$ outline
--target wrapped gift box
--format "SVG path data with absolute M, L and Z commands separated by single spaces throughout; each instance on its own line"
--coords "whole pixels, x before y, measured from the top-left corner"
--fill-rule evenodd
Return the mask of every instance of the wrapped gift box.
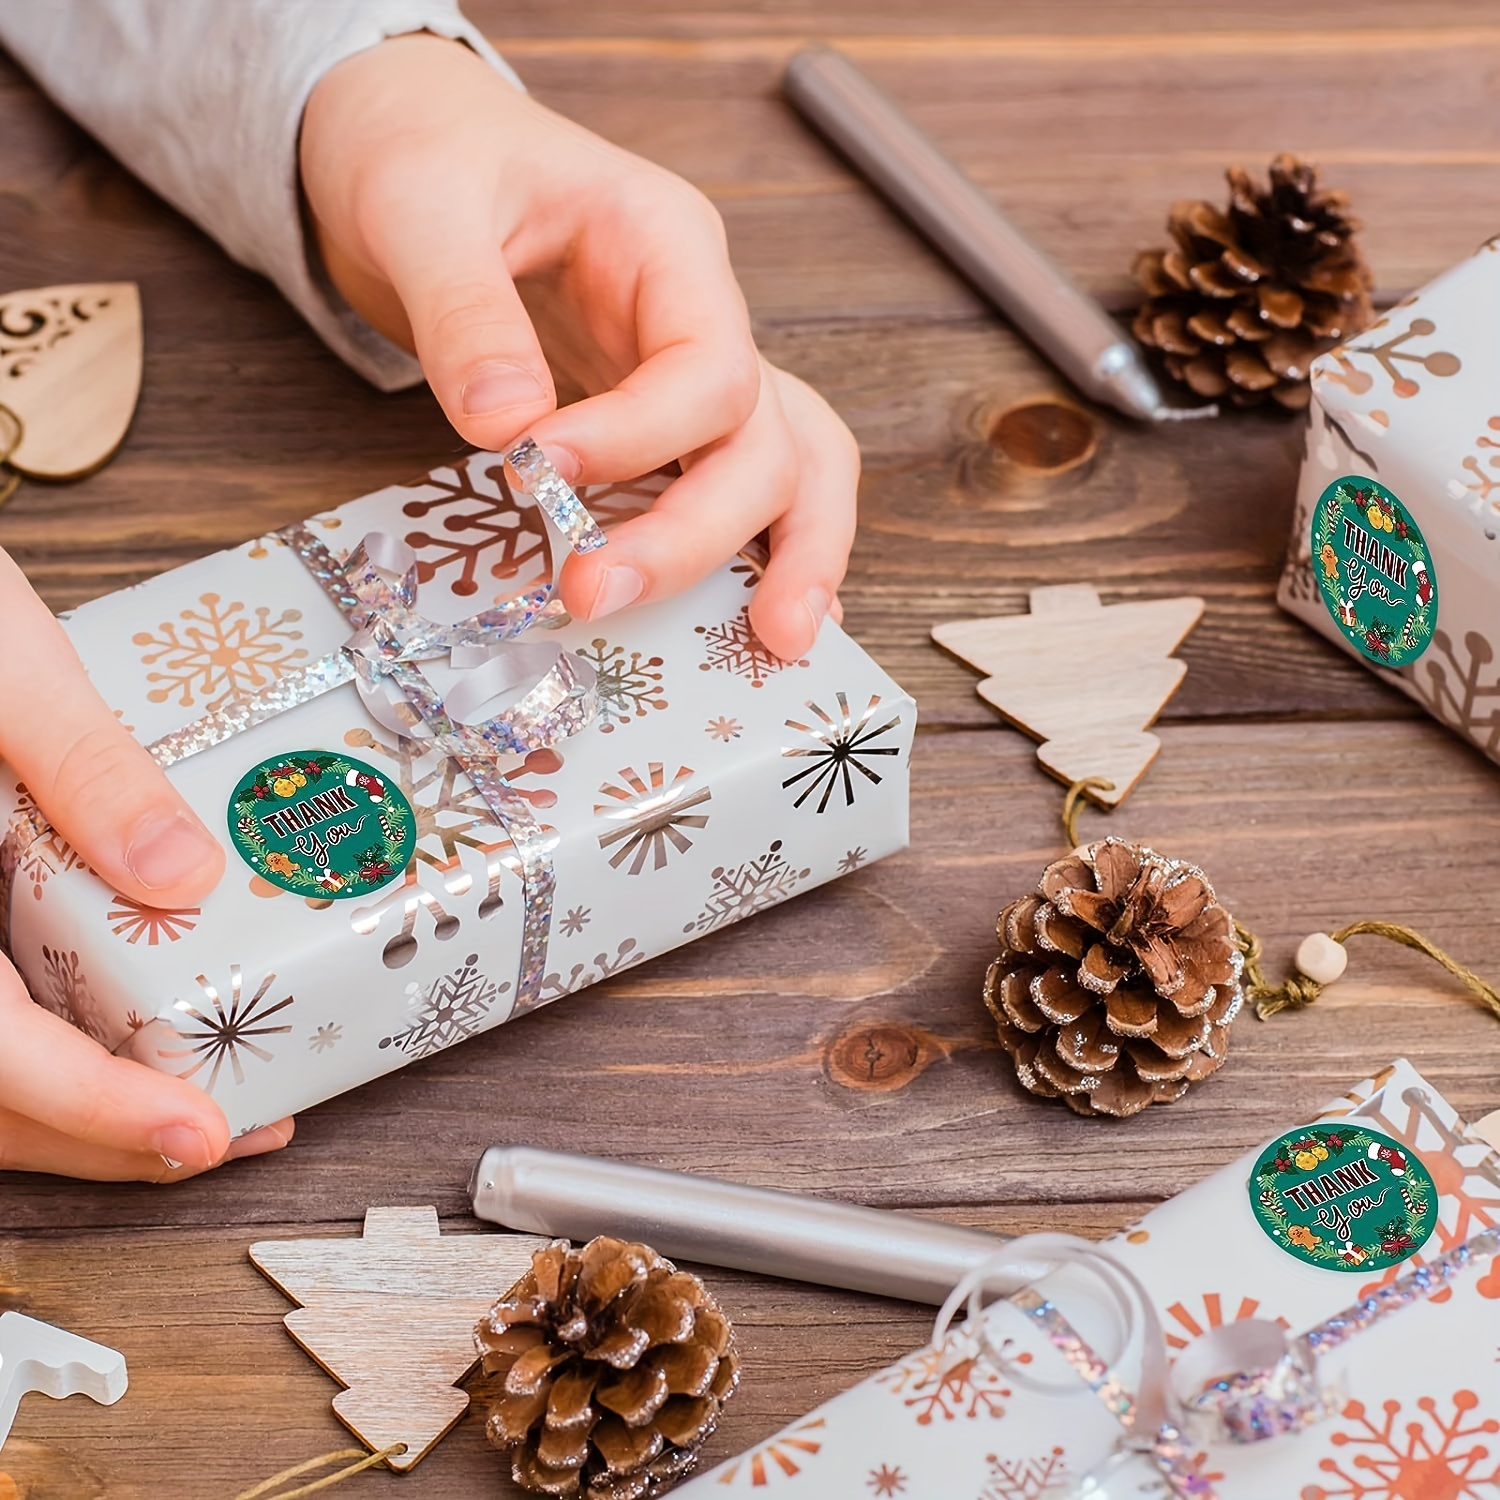
M 1122 1430 L 1115 1419 L 1016 1309 L 1002 1301 L 988 1309 L 990 1339 L 1021 1371 L 1061 1385 L 1060 1394 L 1041 1394 L 980 1358 L 955 1358 L 953 1348 L 925 1348 L 841 1395 L 759 1445 L 678 1489 L 683 1498 L 762 1493 L 832 1500 L 1034 1500 L 1061 1492 L 1110 1455 Z M 1468 1500 L 1500 1494 L 1500 1262 L 1500 1257 L 1471 1267 L 1430 1299 L 1407 1306 L 1324 1355 L 1320 1372 L 1345 1394 L 1337 1414 L 1302 1430 L 1255 1444 L 1213 1443 L 1187 1457 L 1200 1493 L 1226 1500 L 1393 1500 L 1429 1496 Z M 1174 1359 L 1208 1331 L 1251 1316 L 1279 1321 L 1296 1333 L 1315 1326 L 1422 1261 L 1441 1254 L 1500 1222 L 1500 1158 L 1404 1060 L 1325 1108 L 1318 1120 L 1367 1127 L 1404 1143 L 1430 1170 L 1438 1192 L 1437 1227 L 1419 1255 L 1372 1276 L 1305 1264 L 1274 1243 L 1256 1222 L 1250 1182 L 1259 1147 L 1157 1209 L 1107 1245 L 1141 1279 L 1156 1305 Z M 1091 1288 L 1064 1270 L 1040 1284 L 1072 1322 L 1104 1348 L 1113 1317 Z M 1133 1389 L 1136 1370 L 1122 1361 L 1121 1379 Z M 1110 1496 L 1151 1493 L 1124 1486 Z
M 1310 418 L 1291 543 L 1277 596 L 1282 606 L 1362 660 L 1495 760 L 1500 758 L 1500 357 L 1500 241 L 1499 237 L 1387 313 L 1373 328 L 1313 363 Z
M 544 619 L 538 629 L 597 668 L 601 710 L 593 724 L 558 745 L 497 763 L 551 838 L 555 894 L 539 993 L 517 1006 L 525 904 L 515 847 L 459 766 L 431 745 L 376 723 L 351 682 L 286 710 L 172 766 L 167 774 L 229 849 L 227 874 L 199 909 L 159 910 L 122 897 L 91 872 L 57 833 L 38 823 L 24 788 L 0 765 L 0 826 L 10 826 L 0 870 L 0 912 L 9 916 L 6 945 L 35 997 L 110 1048 L 208 1088 L 238 1133 L 306 1107 L 904 847 L 914 702 L 830 621 L 804 661 L 780 663 L 753 636 L 746 613 L 759 562 L 748 552 L 685 595 L 594 624 Z M 65 622 L 93 680 L 140 741 L 153 743 L 246 696 L 272 689 L 349 640 L 352 625 L 279 534 L 204 559 L 77 609 Z M 498 455 L 479 454 L 413 484 L 393 486 L 311 519 L 306 528 L 340 558 L 372 531 L 402 538 L 415 553 L 422 614 L 457 621 L 545 577 L 550 561 L 540 512 L 508 490 Z M 236 852 L 234 794 L 258 766 L 266 807 L 342 804 L 360 789 L 315 774 L 334 757 L 350 757 L 400 789 L 416 828 L 411 859 L 386 876 L 377 849 L 364 855 L 386 882 L 363 898 L 285 889 Z M 604 527 L 647 507 L 661 480 L 593 492 L 584 499 Z

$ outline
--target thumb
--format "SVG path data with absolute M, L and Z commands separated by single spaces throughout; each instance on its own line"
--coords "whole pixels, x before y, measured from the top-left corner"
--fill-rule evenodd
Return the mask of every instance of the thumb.
M 403 219 L 383 227 L 386 243 L 374 248 L 408 318 L 416 352 L 431 388 L 452 424 L 466 440 L 484 448 L 502 449 L 556 406 L 555 387 L 532 324 L 507 268 L 492 227 L 482 219 Z
M 0 550 L 0 638 L 20 647 L 0 653 L 0 757 L 8 761 L 46 816 L 92 868 L 122 894 L 157 907 L 185 905 L 199 901 L 219 878 L 224 866 L 224 847 L 201 823 L 144 748 L 122 726 L 92 686 L 64 630 L 33 592 L 13 561 Z

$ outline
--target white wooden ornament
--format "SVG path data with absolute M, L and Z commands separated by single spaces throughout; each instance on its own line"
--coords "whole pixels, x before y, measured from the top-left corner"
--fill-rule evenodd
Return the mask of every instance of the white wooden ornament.
M 125 437 L 139 396 L 143 363 L 142 319 L 138 288 L 132 283 L 100 283 L 45 287 L 0 295 L 0 405 L 12 412 L 23 426 L 21 439 L 6 461 L 11 468 L 29 477 L 58 480 L 80 478 L 108 461 Z
M 59 1328 L 13 1311 L 0 1315 L 0 1447 L 8 1437 L 22 1397 L 33 1391 L 59 1400 L 80 1393 L 103 1405 L 113 1405 L 127 1390 L 127 1372 L 124 1358 L 116 1351 Z
M 472 1333 L 479 1318 L 530 1268 L 532 1252 L 549 1242 L 541 1237 L 505 1234 L 441 1235 L 435 1207 L 369 1208 L 362 1236 L 255 1243 L 248 1252 L 255 1265 L 300 1307 L 283 1320 L 291 1335 L 313 1359 L 347 1388 L 332 1401 L 335 1414 L 374 1452 L 404 1441 L 408 1451 L 387 1461 L 392 1469 L 407 1470 L 416 1464 L 466 1411 L 470 1397 L 455 1386 L 477 1362 Z
M 1090 800 L 1112 808 L 1128 795 L 1159 752 L 1160 740 L 1146 731 L 1183 678 L 1187 667 L 1170 656 L 1203 615 L 1203 600 L 1191 596 L 1103 605 L 1093 586 L 1076 584 L 1037 588 L 1030 592 L 1030 614 L 941 623 L 930 632 L 937 643 L 987 675 L 976 690 L 1008 719 L 1041 743 L 1037 753 L 1043 767 L 1067 785 L 1094 776 L 1114 783 L 1114 790 L 1088 789 Z

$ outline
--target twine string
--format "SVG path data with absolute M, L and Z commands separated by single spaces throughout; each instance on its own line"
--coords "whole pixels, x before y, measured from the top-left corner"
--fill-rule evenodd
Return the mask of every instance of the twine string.
M 0 417 L 13 428 L 13 435 L 0 446 L 0 506 L 4 505 L 14 494 L 21 483 L 21 473 L 8 467 L 8 461 L 20 446 L 24 436 L 24 425 L 21 418 L 10 408 L 0 402 Z
M 1243 958 L 1246 998 L 1252 1003 L 1259 1018 L 1265 1020 L 1283 1010 L 1304 1008 L 1316 1001 L 1325 986 L 1304 974 L 1297 974 L 1276 985 L 1268 981 L 1260 964 L 1262 949 L 1258 938 L 1236 921 L 1235 930 Z M 1359 920 L 1328 934 L 1334 942 L 1342 944 L 1352 935 L 1375 935 L 1425 954 L 1467 987 L 1496 1018 L 1500 1020 L 1500 993 L 1486 980 L 1457 961 L 1431 941 L 1411 928 L 1378 919 Z
M 1102 777 L 1090 776 L 1071 783 L 1066 792 L 1061 815 L 1061 819 L 1069 848 L 1074 848 L 1078 846 L 1077 821 L 1082 810 L 1084 795 L 1089 790 L 1114 791 L 1116 786 L 1113 782 Z
M 274 1500 L 297 1500 L 338 1484 L 360 1472 L 383 1463 L 389 1458 L 405 1454 L 408 1444 L 399 1442 L 371 1454 L 363 1448 L 336 1450 L 287 1469 L 242 1492 L 234 1500 L 257 1500 L 270 1496 L 282 1486 L 308 1473 L 345 1460 L 356 1460 L 340 1470 L 304 1485 L 274 1495 Z

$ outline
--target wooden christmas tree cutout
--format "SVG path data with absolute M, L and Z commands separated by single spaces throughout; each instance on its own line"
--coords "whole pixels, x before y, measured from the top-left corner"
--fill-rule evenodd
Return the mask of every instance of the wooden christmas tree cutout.
M 250 1247 L 250 1258 L 299 1308 L 283 1320 L 291 1335 L 313 1359 L 347 1388 L 332 1401 L 335 1413 L 374 1453 L 404 1441 L 408 1451 L 387 1461 L 392 1469 L 407 1470 L 416 1464 L 456 1422 L 468 1406 L 468 1394 L 454 1387 L 477 1362 L 472 1330 L 480 1317 L 530 1268 L 532 1252 L 548 1242 L 533 1236 L 488 1233 L 442 1237 L 435 1207 L 369 1208 L 362 1237 L 259 1242 Z
M 1036 754 L 1043 767 L 1067 785 L 1094 777 L 1113 783 L 1113 790 L 1090 788 L 1087 795 L 1102 806 L 1114 807 L 1129 794 L 1159 752 L 1160 741 L 1146 730 L 1183 679 L 1187 667 L 1170 656 L 1202 616 L 1203 600 L 1190 596 L 1103 606 L 1093 586 L 1064 584 L 1030 591 L 1031 614 L 949 622 L 932 628 L 933 640 L 987 675 L 976 690 L 1005 717 L 1041 743 Z
M 15 443 L 5 462 L 16 472 L 34 478 L 61 480 L 83 477 L 108 461 L 125 437 L 140 391 L 143 360 L 142 320 L 138 289 L 132 282 L 52 286 L 0 295 L 0 453 Z
M 125 1359 L 116 1351 L 59 1328 L 15 1312 L 0 1314 L 0 1447 L 9 1436 L 22 1396 L 33 1391 L 59 1400 L 80 1393 L 103 1405 L 112 1405 L 124 1395 L 128 1385 Z

